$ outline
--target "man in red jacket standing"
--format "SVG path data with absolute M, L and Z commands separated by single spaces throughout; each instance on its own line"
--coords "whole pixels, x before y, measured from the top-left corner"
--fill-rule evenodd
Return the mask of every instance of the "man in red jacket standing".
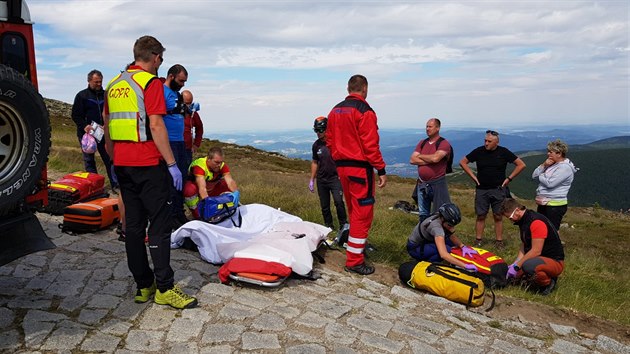
M 185 158 L 187 169 L 193 161 L 193 155 L 199 148 L 201 144 L 203 135 L 203 123 L 198 113 L 199 109 L 199 103 L 193 103 L 193 94 L 188 90 L 184 90 L 182 93 L 183 102 L 186 107 L 186 112 L 184 118 L 184 123 L 185 127 L 184 132 L 185 154 Z M 193 127 L 194 129 L 194 140 L 193 137 Z
M 332 157 L 335 162 L 350 215 L 350 227 L 347 245 L 346 262 L 345 271 L 366 275 L 374 272 L 375 267 L 365 264 L 364 252 L 370 227 L 373 219 L 374 191 L 375 184 L 374 177 L 374 168 L 378 173 L 378 187 L 383 188 L 386 184 L 386 165 L 380 151 L 377 118 L 375 113 L 366 101 L 368 86 L 367 79 L 361 75 L 354 75 L 349 79 L 347 90 L 349 94 L 346 99 L 335 106 L 328 115 L 328 126 L 326 132 L 326 142 Z

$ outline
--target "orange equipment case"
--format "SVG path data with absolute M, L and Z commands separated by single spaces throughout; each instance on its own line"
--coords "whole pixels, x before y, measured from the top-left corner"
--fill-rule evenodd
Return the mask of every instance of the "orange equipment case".
M 106 228 L 120 220 L 120 213 L 118 207 L 118 199 L 112 198 L 100 198 L 90 201 L 71 205 L 65 208 L 64 213 L 63 222 L 60 226 L 63 231 L 84 232 L 94 232 Z

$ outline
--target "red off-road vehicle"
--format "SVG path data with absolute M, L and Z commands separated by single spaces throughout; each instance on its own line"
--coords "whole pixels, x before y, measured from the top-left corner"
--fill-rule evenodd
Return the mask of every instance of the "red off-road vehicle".
M 37 90 L 37 78 L 34 48 L 32 23 L 27 5 L 22 0 L 0 0 L 0 266 L 32 252 L 54 248 L 54 244 L 48 239 L 34 214 L 34 210 L 47 205 L 47 181 L 46 164 L 49 152 L 51 131 L 48 113 L 41 96 Z

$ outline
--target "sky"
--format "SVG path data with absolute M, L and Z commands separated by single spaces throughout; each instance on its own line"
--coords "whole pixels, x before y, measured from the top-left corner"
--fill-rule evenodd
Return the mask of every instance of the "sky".
M 190 74 L 185 89 L 190 89 L 201 106 L 200 114 L 208 132 L 280 131 L 311 128 L 315 117 L 325 115 L 347 95 L 347 80 L 354 74 L 364 74 L 369 82 L 368 101 L 377 114 L 380 128 L 422 129 L 429 117 L 440 117 L 443 127 L 457 128 L 474 127 L 499 129 L 518 126 L 536 127 L 602 123 L 629 126 L 630 83 L 630 6 L 628 1 L 310 1 L 116 0 L 27 0 L 34 25 L 39 85 L 42 96 L 72 103 L 76 93 L 87 86 L 86 74 L 93 68 L 103 71 L 105 83 L 132 61 L 132 45 L 141 35 L 153 35 L 167 48 L 159 75 L 164 76 L 171 65 L 183 64 Z

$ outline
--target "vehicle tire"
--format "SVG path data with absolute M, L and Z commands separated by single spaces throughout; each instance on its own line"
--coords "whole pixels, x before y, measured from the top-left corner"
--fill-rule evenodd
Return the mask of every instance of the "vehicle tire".
M 42 97 L 25 77 L 9 67 L 0 64 L 0 216 L 34 190 L 35 183 L 40 179 L 41 173 L 47 161 L 50 145 L 50 139 L 51 131 L 48 112 L 46 108 Z

